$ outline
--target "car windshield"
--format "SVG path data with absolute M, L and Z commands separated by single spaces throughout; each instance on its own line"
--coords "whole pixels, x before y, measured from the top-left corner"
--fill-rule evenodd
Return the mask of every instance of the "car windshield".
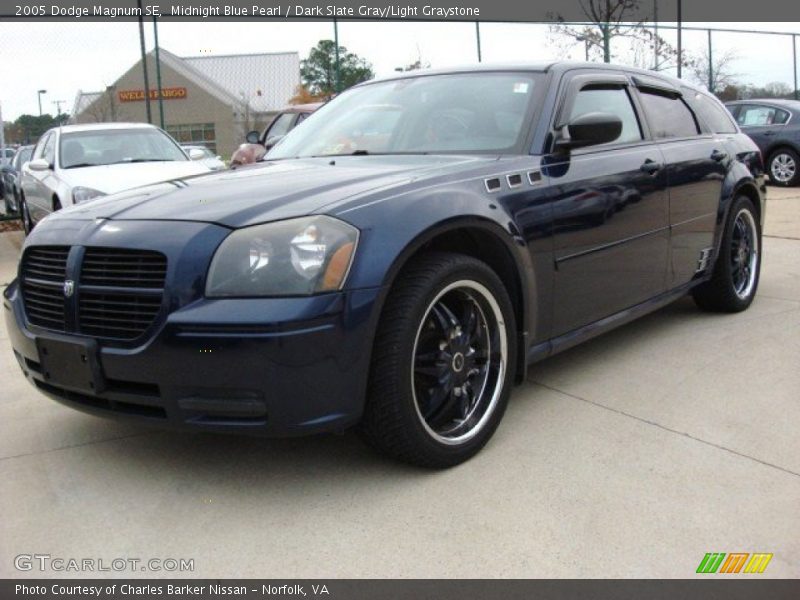
M 122 163 L 157 162 L 164 161 L 187 161 L 188 159 L 175 142 L 160 130 L 152 128 L 132 128 L 130 129 L 117 129 L 93 130 L 63 133 L 60 140 L 60 166 L 64 169 Z
M 498 154 L 518 152 L 526 132 L 524 126 L 536 96 L 541 74 L 533 73 L 490 72 L 480 73 L 421 76 L 364 85 L 345 92 L 313 114 L 289 133 L 268 153 L 266 160 L 296 157 L 371 154 L 483 153 Z

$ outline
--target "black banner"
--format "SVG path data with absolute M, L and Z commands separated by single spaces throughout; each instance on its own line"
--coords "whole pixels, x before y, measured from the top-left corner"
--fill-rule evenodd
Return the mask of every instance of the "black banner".
M 135 0 L 75 0 L 67 1 L 11 0 L 0 5 L 0 18 L 31 20 L 135 20 L 139 17 L 194 21 L 211 20 L 284 20 L 288 19 L 327 20 L 401 20 L 531 22 L 561 20 L 572 21 L 597 21 L 604 11 L 610 11 L 607 17 L 598 20 L 613 22 L 618 21 L 623 3 L 625 8 L 622 20 L 626 22 L 654 21 L 669 22 L 750 22 L 778 20 L 782 22 L 800 20 L 800 3 L 790 0 L 761 0 L 755 3 L 747 0 L 704 0 L 691 2 L 687 0 L 634 0 L 628 2 L 596 0 L 470 0 L 460 3 L 449 0 L 433 0 L 392 2 L 377 0 L 314 0 L 257 2 L 252 0 L 146 0 L 140 3 Z
M 510 600 L 553 599 L 586 600 L 751 600 L 795 600 L 800 597 L 800 580 L 738 579 L 707 580 L 256 580 L 252 579 L 236 580 L 145 580 L 72 579 L 54 580 L 0 580 L 0 596 L 3 600 L 28 598 L 40 600 L 85 600 L 91 598 L 106 600 L 172 600 L 238 598 L 250 600 L 312 598 L 327 600 L 458 600 L 497 599 Z

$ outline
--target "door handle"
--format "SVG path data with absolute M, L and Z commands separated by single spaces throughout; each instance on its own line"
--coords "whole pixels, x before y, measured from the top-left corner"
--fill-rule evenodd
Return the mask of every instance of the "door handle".
M 770 130 L 765 132 L 762 134 L 766 137 L 774 136 L 777 133 L 774 131 Z
M 640 167 L 640 170 L 648 174 L 653 175 L 657 173 L 661 169 L 662 165 L 659 163 L 651 159 L 647 159 Z
M 720 162 L 728 157 L 728 154 L 725 152 L 717 150 L 714 150 L 711 155 L 711 159 L 715 161 Z

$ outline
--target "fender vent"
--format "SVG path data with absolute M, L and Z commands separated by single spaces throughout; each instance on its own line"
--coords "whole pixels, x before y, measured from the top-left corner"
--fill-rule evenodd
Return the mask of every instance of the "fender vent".
M 501 183 L 499 178 L 491 178 L 484 181 L 487 192 L 492 193 L 497 192 L 501 187 Z
M 519 174 L 512 174 L 507 176 L 507 182 L 510 188 L 514 188 L 518 187 L 522 185 L 522 176 Z
M 542 178 L 541 172 L 539 171 L 530 171 L 532 172 L 528 172 L 528 178 L 530 185 L 534 185 L 541 182 Z

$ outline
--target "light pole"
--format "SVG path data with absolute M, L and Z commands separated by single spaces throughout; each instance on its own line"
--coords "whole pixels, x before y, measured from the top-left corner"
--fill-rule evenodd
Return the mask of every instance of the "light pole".
M 47 93 L 47 90 L 43 89 L 37 91 L 38 106 L 39 112 L 39 116 L 42 116 L 42 104 L 41 97 L 42 95 Z

